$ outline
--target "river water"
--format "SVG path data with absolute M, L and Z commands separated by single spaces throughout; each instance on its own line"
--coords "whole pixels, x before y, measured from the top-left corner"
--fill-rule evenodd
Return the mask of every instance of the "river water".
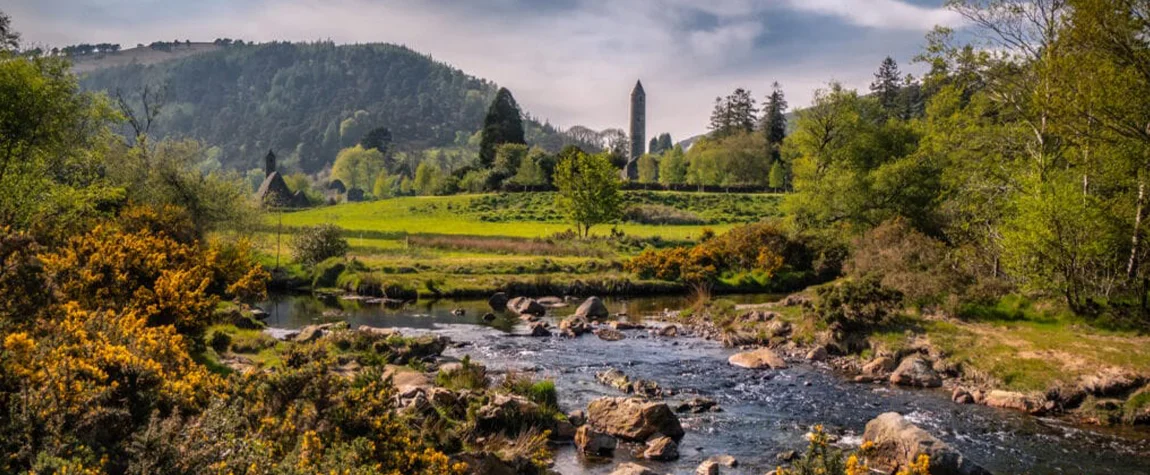
M 805 435 L 813 424 L 823 424 L 845 444 L 857 444 L 867 421 L 884 412 L 897 411 L 994 473 L 1075 473 L 1150 474 L 1150 430 L 1078 426 L 1056 418 L 1037 418 L 982 406 L 953 404 L 943 390 L 906 390 L 882 384 L 854 384 L 820 365 L 798 364 L 781 371 L 748 370 L 730 366 L 725 361 L 734 352 L 714 342 L 692 337 L 658 338 L 643 330 L 626 331 L 628 339 L 609 343 L 589 334 L 577 339 L 526 337 L 518 318 L 498 312 L 495 322 L 485 323 L 480 316 L 490 311 L 485 301 L 425 301 L 398 309 L 314 296 L 277 296 L 262 306 L 271 314 L 267 322 L 272 328 L 295 328 L 318 321 L 347 320 L 353 328 L 359 325 L 402 328 L 407 333 L 433 332 L 469 344 L 446 352 L 452 356 L 469 355 L 488 366 L 489 371 L 524 370 L 555 380 L 564 411 L 583 408 L 595 398 L 622 394 L 595 381 L 595 373 L 614 366 L 634 378 L 650 379 L 678 393 L 668 403 L 698 395 L 717 400 L 722 412 L 679 415 L 687 434 L 680 443 L 680 459 L 673 462 L 641 462 L 658 472 L 690 474 L 701 461 L 713 455 L 731 454 L 741 463 L 734 473 L 762 474 L 780 465 L 775 456 L 783 451 L 805 449 Z M 609 473 L 617 463 L 633 458 L 623 444 L 611 461 L 584 460 L 570 445 L 556 449 L 556 470 L 564 474 Z M 680 297 L 648 297 L 606 301 L 612 313 L 626 312 L 632 320 L 685 306 Z M 768 301 L 771 296 L 725 296 L 742 304 Z M 558 319 L 573 312 L 575 306 L 552 310 Z M 467 312 L 462 317 L 451 314 L 459 307 Z

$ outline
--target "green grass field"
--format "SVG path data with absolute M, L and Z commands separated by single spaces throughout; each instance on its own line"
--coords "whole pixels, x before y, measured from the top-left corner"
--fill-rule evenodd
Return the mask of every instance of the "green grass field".
M 423 288 L 428 280 L 438 282 L 440 288 L 477 293 L 510 280 L 527 278 L 561 282 L 576 279 L 625 279 L 620 262 L 650 246 L 661 247 L 695 242 L 707 228 L 718 234 L 739 225 L 778 215 L 779 195 L 630 191 L 624 193 L 630 221 L 601 225 L 592 229 L 593 240 L 582 240 L 560 235 L 573 227 L 553 208 L 554 193 L 529 193 L 410 197 L 319 207 L 305 210 L 268 213 L 263 229 L 256 233 L 256 241 L 267 256 L 281 255 L 281 262 L 290 262 L 292 233 L 300 228 L 329 223 L 343 227 L 353 257 L 387 278 Z M 669 214 L 696 224 L 643 224 L 644 213 Z M 622 232 L 623 237 L 610 237 L 613 229 Z M 283 229 L 277 250 L 277 229 Z

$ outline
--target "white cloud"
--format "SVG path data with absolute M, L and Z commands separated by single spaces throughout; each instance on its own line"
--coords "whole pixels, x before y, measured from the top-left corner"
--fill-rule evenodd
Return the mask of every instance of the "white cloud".
M 330 39 L 339 43 L 387 42 L 403 44 L 471 73 L 510 88 L 526 111 L 564 127 L 579 124 L 595 128 L 624 127 L 627 122 L 629 92 L 636 79 L 642 79 L 648 94 L 648 135 L 669 131 L 677 140 L 705 131 L 714 96 L 727 94 L 735 87 L 748 87 L 761 97 L 774 80 L 782 83 L 793 106 L 806 105 L 814 89 L 833 77 L 856 87 L 866 87 L 888 43 L 904 45 L 909 41 L 888 41 L 876 47 L 873 55 L 846 56 L 837 45 L 802 57 L 777 55 L 765 57 L 759 49 L 764 42 L 808 42 L 808 36 L 773 36 L 768 18 L 784 7 L 811 14 L 837 16 L 852 24 L 905 33 L 907 28 L 924 29 L 933 17 L 949 22 L 947 15 L 893 0 L 714 0 L 706 2 L 687 0 L 634 1 L 580 0 L 573 8 L 544 12 L 518 10 L 516 1 L 498 0 L 487 9 L 473 2 L 451 7 L 450 2 L 406 0 L 281 0 L 258 2 L 206 1 L 191 7 L 179 3 L 180 14 L 163 15 L 166 0 L 155 0 L 143 11 L 119 3 L 113 8 L 98 0 L 18 0 L 11 12 L 16 25 L 28 39 L 59 45 L 80 42 L 117 42 L 128 45 L 169 37 L 199 40 L 228 37 L 260 41 Z M 95 14 L 70 16 L 54 14 L 68 6 Z M 822 31 L 801 31 L 798 35 L 819 36 Z M 844 28 L 832 19 L 826 28 Z M 95 18 L 115 18 L 104 23 Z
M 795 9 L 805 11 L 838 17 L 858 26 L 887 29 L 904 29 L 918 31 L 929 31 L 938 25 L 955 27 L 962 23 L 961 15 L 943 8 L 926 8 L 896 0 L 786 0 L 789 6 Z

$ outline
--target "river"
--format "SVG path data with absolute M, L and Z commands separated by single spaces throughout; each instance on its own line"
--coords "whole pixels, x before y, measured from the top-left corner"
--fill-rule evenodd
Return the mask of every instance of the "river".
M 352 325 L 405 328 L 407 333 L 434 332 L 468 344 L 445 353 L 457 357 L 467 354 L 487 365 L 490 371 L 527 370 L 556 381 L 563 410 L 581 409 L 597 397 L 622 394 L 595 381 L 595 373 L 614 366 L 634 378 L 650 379 L 681 394 L 668 401 L 699 395 L 717 400 L 723 412 L 679 416 L 687 433 L 680 444 L 681 459 L 673 462 L 641 462 L 659 472 L 691 474 L 701 461 L 712 455 L 731 454 L 741 462 L 735 473 L 762 474 L 778 466 L 777 453 L 805 449 L 805 435 L 812 425 L 822 423 L 845 444 L 857 443 L 867 421 L 884 412 L 897 411 L 994 473 L 1075 473 L 1150 474 L 1150 432 L 1142 428 L 1109 428 L 1073 425 L 1059 418 L 1039 418 L 983 406 L 954 404 L 943 390 L 908 390 L 881 384 L 854 384 L 821 365 L 798 364 L 781 371 L 749 370 L 729 366 L 725 361 L 733 352 L 717 343 L 693 337 L 655 338 L 643 330 L 626 331 L 628 339 L 608 343 L 589 334 L 577 339 L 516 337 L 525 330 L 518 318 L 500 313 L 494 322 L 484 322 L 480 316 L 490 311 L 485 301 L 449 301 L 423 302 L 399 308 L 307 296 L 276 296 L 262 306 L 271 315 L 267 322 L 272 328 L 295 328 L 318 321 L 326 311 L 330 322 L 335 310 Z M 632 459 L 622 445 L 612 461 L 586 461 L 569 445 L 557 449 L 555 469 L 564 474 L 609 473 L 617 463 Z M 612 313 L 624 311 L 634 320 L 684 306 L 684 298 L 667 296 L 606 300 Z M 771 296 L 724 296 L 740 303 L 763 302 Z M 557 319 L 574 311 L 571 307 L 553 310 Z M 451 313 L 461 307 L 466 313 L 461 317 Z

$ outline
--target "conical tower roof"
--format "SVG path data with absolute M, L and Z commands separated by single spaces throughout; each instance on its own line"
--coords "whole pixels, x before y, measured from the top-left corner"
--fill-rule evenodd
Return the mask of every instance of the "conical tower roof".
M 645 92 L 640 80 L 638 80 L 632 92 L 632 95 L 636 95 L 645 94 Z

